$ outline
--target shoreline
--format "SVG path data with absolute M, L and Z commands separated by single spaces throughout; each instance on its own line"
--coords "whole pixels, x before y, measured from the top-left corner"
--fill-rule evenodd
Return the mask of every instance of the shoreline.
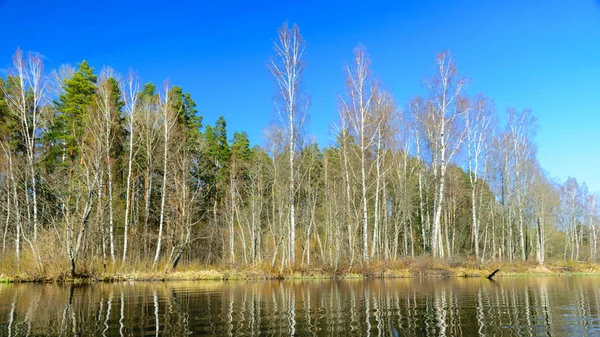
M 493 278 L 516 277 L 559 276 L 600 276 L 600 264 L 588 262 L 555 261 L 540 265 L 536 263 L 523 262 L 503 263 L 492 263 L 480 266 L 453 266 L 448 262 L 428 260 L 424 261 L 417 261 L 412 265 L 384 266 L 374 263 L 361 270 L 332 270 L 328 271 L 322 268 L 298 268 L 294 270 L 287 269 L 281 272 L 266 271 L 255 268 L 228 268 L 221 266 L 189 266 L 173 272 L 162 272 L 157 267 L 153 272 L 147 269 L 133 270 L 116 270 L 112 272 L 104 272 L 93 275 L 84 275 L 74 278 L 62 275 L 58 277 L 34 277 L 21 274 L 12 276 L 0 273 L 0 283 L 101 283 L 137 281 L 159 282 L 172 281 L 236 281 L 301 280 L 364 279 L 451 278 L 485 278 L 496 269 L 500 270 Z

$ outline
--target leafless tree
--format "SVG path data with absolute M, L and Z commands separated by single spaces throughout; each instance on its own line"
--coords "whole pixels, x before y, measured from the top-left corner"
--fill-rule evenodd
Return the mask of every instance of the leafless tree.
M 479 179 L 483 178 L 482 170 L 482 158 L 485 154 L 489 140 L 490 130 L 494 111 L 493 102 L 482 96 L 476 98 L 468 112 L 465 122 L 467 137 L 466 143 L 468 155 L 469 182 L 471 189 L 471 207 L 473 242 L 476 259 L 480 259 L 480 240 L 479 236 L 480 228 L 479 229 L 480 220 L 477 190 L 480 184 Z
M 171 95 L 168 82 L 166 83 L 163 95 L 161 97 L 161 101 L 160 108 L 163 127 L 163 173 L 161 191 L 161 203 L 160 212 L 159 229 L 156 250 L 154 260 L 154 265 L 159 261 L 163 236 L 163 230 L 165 219 L 165 205 L 167 197 L 167 188 L 169 171 L 169 157 L 171 134 L 173 128 L 177 120 L 176 113 L 173 108 L 171 100 Z
M 274 43 L 275 57 L 270 60 L 269 67 L 277 85 L 277 92 L 275 100 L 275 105 L 278 113 L 280 125 L 286 135 L 286 142 L 289 155 L 289 198 L 288 202 L 289 212 L 289 239 L 290 265 L 295 262 L 295 225 L 296 166 L 296 152 L 300 143 L 299 136 L 305 122 L 305 112 L 308 106 L 307 98 L 301 88 L 301 83 L 304 66 L 304 55 L 306 44 L 300 34 L 299 28 L 295 25 L 290 29 L 285 22 L 278 30 L 278 38 Z
M 111 79 L 118 82 L 118 77 L 112 68 L 106 67 L 102 69 L 99 80 L 97 92 L 98 98 L 97 103 L 102 123 L 101 127 L 103 140 L 103 155 L 105 159 L 104 165 L 106 169 L 108 187 L 107 191 L 108 195 L 108 203 L 109 215 L 108 213 L 109 229 L 110 256 L 113 263 L 115 260 L 114 218 L 114 203 L 113 196 L 114 192 L 113 171 L 113 165 L 112 150 L 115 143 L 115 127 L 118 125 L 120 116 L 113 100 L 115 96 L 114 88 L 111 84 Z
M 356 139 L 358 147 L 358 155 L 360 162 L 360 170 L 362 218 L 362 255 L 363 261 L 367 261 L 369 257 L 368 242 L 368 202 L 367 198 L 368 176 L 367 168 L 368 154 L 369 149 L 373 146 L 379 125 L 379 121 L 376 117 L 373 107 L 374 103 L 373 98 L 377 89 L 371 77 L 370 64 L 370 60 L 364 48 L 355 48 L 354 57 L 354 62 L 351 68 L 350 64 L 346 67 L 347 77 L 346 83 L 347 91 L 347 97 L 342 100 L 341 115 L 343 125 L 347 125 L 352 134 Z
M 22 135 L 26 151 L 27 172 L 29 176 L 27 181 L 31 183 L 31 195 L 26 194 L 27 206 L 31 201 L 33 212 L 32 226 L 33 230 L 33 242 L 37 241 L 38 231 L 38 203 L 37 196 L 38 192 L 36 175 L 36 140 L 39 129 L 39 120 L 43 109 L 42 105 L 45 98 L 46 83 L 43 78 L 43 70 L 44 66 L 41 56 L 30 52 L 25 61 L 22 50 L 18 49 L 13 57 L 13 64 L 12 75 L 14 80 L 7 91 L 7 86 L 2 86 L 8 105 L 9 110 L 15 115 L 21 126 L 20 131 Z
M 426 131 L 427 142 L 432 155 L 432 168 L 434 172 L 435 189 L 434 200 L 434 211 L 431 241 L 431 248 L 433 256 L 437 258 L 444 257 L 444 252 L 442 248 L 442 237 L 441 233 L 442 215 L 446 183 L 446 171 L 453 157 L 459 150 L 466 136 L 465 130 L 462 124 L 469 107 L 463 96 L 467 83 L 466 79 L 458 77 L 455 61 L 450 53 L 446 51 L 437 55 L 436 60 L 436 74 L 426 82 L 430 95 L 423 115 L 417 117 Z
M 535 147 L 532 143 L 531 138 L 536 132 L 536 119 L 532 114 L 531 110 L 524 110 L 520 112 L 514 109 L 507 109 L 508 129 L 513 158 L 514 178 L 513 182 L 516 187 L 514 192 L 516 197 L 516 213 L 518 221 L 518 226 L 519 240 L 521 251 L 521 259 L 526 260 L 525 232 L 524 213 L 524 198 L 526 197 L 528 189 L 530 185 L 529 180 L 525 176 L 526 167 L 535 156 Z
M 132 174 L 133 170 L 132 167 L 134 159 L 134 141 L 137 136 L 134 132 L 136 123 L 136 117 L 138 113 L 138 104 L 139 82 L 137 75 L 132 72 L 128 75 L 127 83 L 127 87 L 123 90 L 124 94 L 125 108 L 127 119 L 127 125 L 129 133 L 128 140 L 128 156 L 127 167 L 126 190 L 126 201 L 124 225 L 124 239 L 122 261 L 125 262 L 127 258 L 129 224 L 130 220 L 131 188 Z

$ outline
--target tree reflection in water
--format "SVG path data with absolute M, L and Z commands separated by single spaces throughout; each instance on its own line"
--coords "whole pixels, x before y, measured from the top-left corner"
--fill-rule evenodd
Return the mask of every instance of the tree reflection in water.
M 599 307 L 600 303 L 600 277 L 538 277 L 532 278 L 499 279 L 494 282 L 482 279 L 431 279 L 287 281 L 213 282 L 141 282 L 83 285 L 29 284 L 0 285 L 0 336 L 160 336 L 213 335 L 230 336 L 281 335 L 324 336 L 330 335 L 383 336 L 437 336 L 482 335 L 531 336 L 600 335 Z

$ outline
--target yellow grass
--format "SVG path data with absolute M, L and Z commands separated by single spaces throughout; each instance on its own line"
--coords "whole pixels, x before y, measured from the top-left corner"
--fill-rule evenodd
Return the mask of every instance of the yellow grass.
M 457 277 L 484 277 L 496 269 L 501 269 L 495 277 L 505 277 L 547 275 L 600 275 L 600 264 L 589 262 L 559 261 L 549 261 L 543 266 L 533 262 L 492 262 L 483 266 L 472 259 L 436 260 L 430 257 L 408 258 L 397 261 L 372 261 L 365 264 L 345 265 L 335 269 L 329 266 L 308 266 L 299 264 L 282 270 L 279 266 L 273 267 L 268 263 L 253 266 L 205 265 L 197 263 L 181 264 L 176 271 L 171 271 L 168 264 L 164 262 L 155 265 L 151 262 L 122 262 L 108 263 L 105 268 L 101 261 L 81 261 L 78 266 L 79 279 L 73 280 L 68 273 L 68 261 L 59 259 L 45 260 L 42 269 L 37 267 L 31 253 L 24 251 L 21 256 L 20 263 L 16 263 L 16 257 L 7 252 L 0 260 L 0 282 L 40 281 L 45 282 L 84 282 L 137 280 L 142 281 L 165 280 L 248 280 L 271 279 L 327 279 L 338 278 L 351 279 L 374 278 Z

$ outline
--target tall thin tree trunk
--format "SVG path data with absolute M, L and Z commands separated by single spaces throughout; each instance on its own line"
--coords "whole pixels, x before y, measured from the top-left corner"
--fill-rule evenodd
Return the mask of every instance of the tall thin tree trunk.
M 138 90 L 139 88 L 137 78 L 132 72 L 129 76 L 128 85 L 129 92 L 126 101 L 126 108 L 128 111 L 129 117 L 128 121 L 129 127 L 129 142 L 128 165 L 126 184 L 126 203 L 124 225 L 124 239 L 122 261 L 125 262 L 127 258 L 128 243 L 129 225 L 130 220 L 131 194 L 132 169 L 133 157 L 133 146 L 135 133 L 134 132 L 135 120 L 138 96 Z
M 289 177 L 290 181 L 289 196 L 289 202 L 290 214 L 289 218 L 290 222 L 289 236 L 290 246 L 290 264 L 295 264 L 295 185 L 294 162 L 294 151 L 295 143 L 294 136 L 293 119 L 290 114 L 290 148 L 289 165 L 290 173 Z
M 159 230 L 155 255 L 154 260 L 154 265 L 159 261 L 163 235 L 165 212 L 165 207 L 167 192 L 168 157 L 170 129 L 171 117 L 171 110 L 169 98 L 168 86 L 165 90 L 165 100 L 162 107 L 163 113 L 163 128 L 164 126 L 163 137 L 164 146 L 163 153 L 163 174 L 161 190 L 161 204 L 159 222 Z
M 378 258 L 380 255 L 380 248 L 378 244 L 379 234 L 379 223 L 380 219 L 379 208 L 380 183 L 381 177 L 380 148 L 381 150 L 381 136 L 379 135 L 377 144 L 376 157 L 376 189 L 375 194 L 374 217 L 374 225 L 372 241 L 371 254 L 372 259 L 377 254 Z
M 4 254 L 6 246 L 6 239 L 9 227 L 11 216 L 11 198 L 10 187 L 6 185 L 6 218 L 5 227 L 3 235 L 3 240 L 2 253 Z M 8 185 L 10 185 L 10 182 L 8 182 Z
M 350 257 L 350 266 L 352 266 L 354 261 L 354 253 L 355 249 L 354 244 L 353 225 L 351 219 L 351 207 L 350 188 L 349 171 L 349 167 L 347 149 L 347 136 L 345 133 L 342 145 L 343 146 L 342 151 L 344 163 L 344 172 L 345 194 L 346 198 L 345 202 L 346 214 L 346 220 L 348 235 L 348 243 L 351 256 Z M 346 130 L 344 127 L 344 133 Z
M 107 139 L 107 150 L 106 148 L 107 153 L 106 157 L 107 163 L 107 171 L 108 189 L 108 193 L 109 201 L 108 199 L 109 213 L 109 232 L 110 250 L 111 260 L 114 264 L 115 260 L 115 242 L 114 237 L 113 204 L 113 196 L 112 173 L 112 166 L 110 160 L 109 142 Z
M 537 259 L 539 264 L 542 265 L 544 264 L 544 254 L 545 256 L 544 248 L 543 229 L 543 225 L 539 217 L 538 216 L 537 221 Z
M 361 177 L 362 207 L 363 215 L 362 213 L 363 235 L 363 260 L 366 261 L 368 260 L 368 229 L 367 198 L 366 175 L 366 157 L 365 159 L 366 154 L 364 134 L 364 119 L 361 125 L 361 155 L 360 159 L 361 167 Z
M 100 173 L 100 181 L 98 185 L 97 197 L 98 199 L 98 219 L 100 224 L 101 240 L 101 245 L 103 261 L 103 268 L 106 269 L 107 260 L 106 251 L 106 230 L 104 220 L 104 210 L 103 201 L 104 175 Z
M 130 116 L 131 121 L 130 122 L 129 147 L 128 166 L 126 186 L 126 206 L 125 210 L 124 231 L 124 237 L 122 261 L 125 262 L 127 258 L 128 243 L 129 221 L 131 198 L 130 194 L 131 192 L 132 165 L 133 159 L 133 142 L 134 132 L 133 113 Z
M 440 164 L 439 184 L 435 210 L 434 213 L 434 219 L 431 240 L 432 253 L 434 257 L 439 258 L 444 258 L 444 253 L 442 248 L 441 239 L 441 218 L 443 207 L 443 203 L 445 191 L 445 176 L 446 172 L 445 153 L 444 147 L 445 147 L 444 141 L 442 135 L 441 166 Z M 442 134 L 443 136 L 443 128 L 442 130 Z
M 234 222 L 236 206 L 235 195 L 234 187 L 235 163 L 234 163 L 230 173 L 230 208 L 231 206 L 230 213 L 229 229 L 230 233 L 229 244 L 229 249 L 230 263 L 233 264 L 235 263 L 235 233 Z
M 21 219 L 18 198 L 16 181 L 14 175 L 13 168 L 12 155 L 9 148 L 7 152 L 8 156 L 9 166 L 10 181 L 12 182 L 13 194 L 13 204 L 15 208 L 15 212 L 16 220 L 15 224 L 16 228 L 15 245 L 15 255 L 17 259 L 17 263 L 20 263 L 20 250 L 21 242 L 20 244 L 21 234 Z
M 148 224 L 150 216 L 151 195 L 152 185 L 152 174 L 150 164 L 151 166 L 151 162 L 148 158 L 147 163 L 144 182 L 145 194 L 144 203 L 145 201 L 144 210 L 144 257 L 146 258 L 148 257 L 147 253 L 149 248 L 148 237 Z
M 476 187 L 476 179 L 472 178 L 471 196 L 472 226 L 474 241 L 475 256 L 478 261 L 480 256 L 479 247 L 479 230 L 478 221 L 476 210 L 476 195 L 475 191 Z M 469 173 L 472 174 L 474 173 Z

